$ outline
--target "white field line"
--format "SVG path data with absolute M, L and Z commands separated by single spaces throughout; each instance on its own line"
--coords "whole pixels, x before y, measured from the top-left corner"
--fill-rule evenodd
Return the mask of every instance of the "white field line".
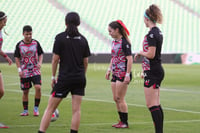
M 161 88 L 161 91 L 171 92 L 184 93 L 189 94 L 187 93 L 192 94 L 200 94 L 200 91 L 189 91 L 183 90 L 173 89 Z M 17 83 L 11 83 L 4 85 L 7 86 L 11 86 L 20 85 L 18 81 Z
M 161 88 L 161 91 L 173 92 L 184 93 L 196 94 L 200 94 L 200 91 L 188 91 L 184 90 L 172 89 Z
M 179 112 L 188 113 L 196 114 L 200 114 L 200 112 L 188 110 L 177 109 L 173 108 L 165 107 L 162 109 L 166 110 Z M 105 100 L 96 99 L 88 98 L 83 97 L 83 100 L 92 101 L 102 102 L 109 103 L 115 103 L 113 101 Z M 135 104 L 127 103 L 127 105 L 132 106 L 146 108 L 146 106 L 144 105 L 139 104 Z M 16 90 L 6 89 L 6 91 L 13 92 L 22 93 L 22 91 L 20 90 Z M 42 96 L 46 96 L 48 97 L 51 95 L 49 94 L 44 94 L 43 92 Z M 34 92 L 30 92 L 30 94 L 34 95 L 35 93 Z
M 179 120 L 175 120 L 173 121 L 164 121 L 165 124 L 171 124 L 186 123 L 193 123 L 200 122 L 200 120 L 181 120 L 177 121 Z M 107 125 L 111 125 L 114 123 L 81 123 L 81 126 L 102 126 Z M 32 124 L 30 125 L 9 125 L 10 128 L 18 128 L 22 127 L 20 128 L 27 127 L 39 127 L 39 125 Z M 152 122 L 129 122 L 129 125 L 144 125 L 153 124 Z M 66 124 L 55 124 L 54 122 L 53 127 L 66 127 Z

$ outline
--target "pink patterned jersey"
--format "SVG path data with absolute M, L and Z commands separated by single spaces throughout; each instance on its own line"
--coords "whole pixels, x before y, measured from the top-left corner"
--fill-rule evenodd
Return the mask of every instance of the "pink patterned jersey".
M 23 72 L 24 77 L 22 78 L 26 78 L 38 75 L 40 75 L 40 68 L 39 70 L 37 66 L 38 62 L 38 58 L 42 53 L 43 55 L 43 51 L 38 41 L 34 40 L 31 40 L 33 41 L 29 44 L 26 44 L 22 39 L 19 43 L 17 43 L 14 55 L 15 57 L 20 58 L 20 66 Z
M 132 54 L 131 51 L 131 46 L 125 38 L 122 38 L 122 39 L 118 41 L 114 40 L 112 43 L 112 52 L 111 50 L 112 54 L 112 73 L 114 76 L 121 77 L 125 77 L 127 66 L 127 61 L 126 56 L 128 56 Z

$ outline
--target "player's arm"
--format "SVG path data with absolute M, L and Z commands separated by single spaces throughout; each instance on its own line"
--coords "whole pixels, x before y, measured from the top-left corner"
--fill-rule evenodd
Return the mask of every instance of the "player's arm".
M 88 62 L 88 57 L 85 57 L 83 60 L 84 65 L 85 73 L 87 72 Z
M 20 58 L 16 57 L 15 56 L 15 60 L 18 71 L 20 77 L 24 76 L 23 75 L 22 68 L 21 70 L 20 63 Z
M 126 56 L 127 62 L 127 68 L 125 77 L 124 81 L 125 83 L 129 83 L 130 81 L 130 74 L 132 66 L 133 60 L 133 59 L 132 55 L 128 55 L 130 56 Z
M 0 51 L 0 55 L 4 57 L 7 61 L 9 64 L 10 65 L 13 63 L 11 59 L 6 55 L 8 54 L 5 54 L 1 49 Z
M 43 60 L 43 54 L 41 54 L 40 56 L 39 54 L 38 61 L 38 65 L 37 63 L 38 68 L 42 68 L 41 67 Z
M 153 59 L 155 57 L 156 47 L 154 46 L 150 46 L 149 48 L 148 46 L 148 51 L 146 52 L 140 51 L 139 55 L 146 57 L 149 59 Z
M 130 74 L 132 66 L 133 60 L 133 58 L 131 54 L 130 56 L 126 56 L 127 62 L 127 69 L 126 73 L 129 73 Z
M 109 66 L 105 76 L 105 77 L 108 81 L 110 78 L 111 69 L 112 65 L 112 58 L 111 58 Z
M 55 77 L 56 75 L 57 66 L 59 62 L 60 58 L 60 56 L 54 53 L 52 59 L 52 76 Z
M 56 82 L 56 78 L 55 78 L 58 64 L 60 59 L 60 56 L 54 53 L 52 59 L 52 81 L 51 85 L 53 89 L 53 85 L 54 86 Z

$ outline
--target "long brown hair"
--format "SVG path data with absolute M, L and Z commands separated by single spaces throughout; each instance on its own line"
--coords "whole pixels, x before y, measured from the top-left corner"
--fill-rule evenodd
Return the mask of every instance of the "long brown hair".
M 121 20 L 116 20 L 118 21 L 112 21 L 109 25 L 112 29 L 117 30 L 115 29 L 119 29 L 119 33 L 131 44 L 131 43 L 128 37 L 129 33 L 128 29 L 126 28 L 124 24 Z
M 163 16 L 160 9 L 157 5 L 153 4 L 151 5 L 150 5 L 148 9 L 147 8 L 145 12 L 146 14 L 150 19 L 152 21 L 155 23 L 157 23 L 162 24 L 163 20 Z
M 0 11 L 0 22 L 6 18 L 7 18 L 6 14 L 2 11 Z M 8 34 L 5 30 L 4 28 L 4 32 L 7 36 Z

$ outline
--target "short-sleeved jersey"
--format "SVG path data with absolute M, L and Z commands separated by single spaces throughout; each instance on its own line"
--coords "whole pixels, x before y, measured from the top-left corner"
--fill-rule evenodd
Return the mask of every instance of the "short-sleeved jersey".
M 155 56 L 153 59 L 149 59 L 145 57 L 144 57 L 142 65 L 144 71 L 153 69 L 161 66 L 161 52 L 163 40 L 163 36 L 161 31 L 160 31 L 158 27 L 153 27 L 145 37 L 143 43 L 143 51 L 146 52 L 147 52 L 149 47 L 154 46 L 152 47 L 156 47 L 156 51 Z
M 0 51 L 1 49 L 3 44 L 3 40 L 2 33 L 0 30 Z
M 59 71 L 58 80 L 74 82 L 85 79 L 85 73 L 84 62 L 84 58 L 88 57 L 91 55 L 87 39 L 82 35 L 77 36 L 73 37 L 69 37 L 66 32 L 62 32 L 55 37 L 55 40 L 53 49 L 53 53 L 57 55 L 59 55 L 60 59 Z
M 126 56 L 128 56 L 132 55 L 131 48 L 131 46 L 129 42 L 123 37 L 122 39 L 118 41 L 114 40 L 112 42 L 112 49 L 111 53 L 112 57 L 112 73 L 114 76 L 121 77 L 125 77 L 126 72 L 127 68 L 127 61 Z
M 21 41 L 17 43 L 14 54 L 14 57 L 16 57 L 20 59 L 20 66 L 23 72 L 23 75 L 25 75 L 21 78 L 25 78 L 32 77 L 38 75 L 40 75 L 40 70 L 37 66 L 38 62 L 38 57 L 42 54 L 44 53 L 41 47 L 39 42 L 36 40 L 32 39 L 31 43 L 27 44 L 22 40 Z

